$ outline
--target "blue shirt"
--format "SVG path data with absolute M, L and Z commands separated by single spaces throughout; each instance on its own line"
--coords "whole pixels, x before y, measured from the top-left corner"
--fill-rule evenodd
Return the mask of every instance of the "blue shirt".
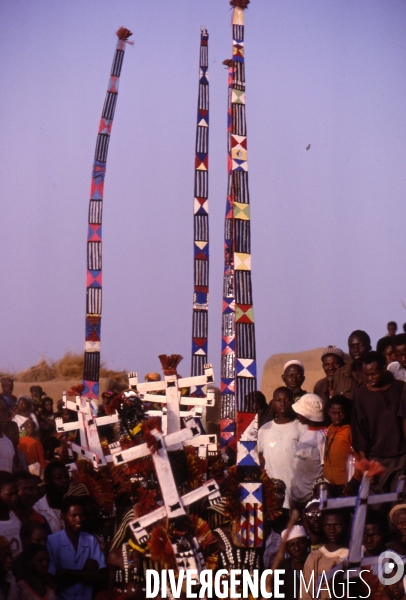
M 100 569 L 106 566 L 104 557 L 101 551 L 98 543 L 95 537 L 90 534 L 80 531 L 77 551 L 66 534 L 65 529 L 49 536 L 47 545 L 50 555 L 50 566 L 49 571 L 53 576 L 60 569 L 82 570 L 85 564 L 88 559 L 95 559 L 98 563 Z M 92 600 L 93 590 L 93 586 L 80 582 L 73 585 L 57 591 L 57 600 Z

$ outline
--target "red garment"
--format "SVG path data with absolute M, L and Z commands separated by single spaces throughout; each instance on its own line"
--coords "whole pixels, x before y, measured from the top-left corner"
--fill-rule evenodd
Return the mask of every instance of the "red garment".
M 347 424 L 338 426 L 332 424 L 328 429 L 325 447 L 324 466 L 324 477 L 333 485 L 344 485 L 348 482 L 347 473 L 347 461 L 349 454 L 353 453 L 352 446 L 351 426 Z
M 43 448 L 40 442 L 33 438 L 28 436 L 24 436 L 20 441 L 18 447 L 23 453 L 26 459 L 28 465 L 38 462 L 43 470 L 45 468 L 45 462 Z

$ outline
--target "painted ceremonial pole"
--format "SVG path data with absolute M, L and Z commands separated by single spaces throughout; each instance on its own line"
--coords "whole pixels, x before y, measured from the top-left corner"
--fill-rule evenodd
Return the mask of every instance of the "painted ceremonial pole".
M 231 0 L 230 4 L 234 6 L 232 22 L 233 40 L 233 55 L 231 60 L 225 61 L 229 69 L 228 79 L 229 93 L 228 118 L 228 190 L 225 220 L 225 261 L 223 291 L 221 387 L 222 396 L 221 417 L 222 446 L 231 446 L 235 451 L 238 438 L 254 417 L 255 408 L 251 392 L 256 391 L 256 371 L 255 330 L 253 309 L 251 273 L 250 217 L 245 106 L 244 33 L 244 11 L 250 0 Z M 241 416 L 238 433 L 236 429 L 236 418 L 238 412 Z
M 232 59 L 224 62 L 228 67 L 228 190 L 225 220 L 225 260 L 223 290 L 221 387 L 222 400 L 221 407 L 221 443 L 223 448 L 228 446 L 237 453 L 237 465 L 246 469 L 245 482 L 240 484 L 241 511 L 237 531 L 239 543 L 252 548 L 262 545 L 263 535 L 262 484 L 255 480 L 254 473 L 259 464 L 257 449 L 257 428 L 255 409 L 256 373 L 255 327 L 254 321 L 251 274 L 250 219 L 245 102 L 244 21 L 244 11 L 251 0 L 231 0 L 229 4 L 233 7 L 232 28 Z
M 100 351 L 100 342 L 102 299 L 102 209 L 104 182 L 109 142 L 118 93 L 119 82 L 127 40 L 133 34 L 127 29 L 122 27 L 117 32 L 118 39 L 113 62 L 106 96 L 99 125 L 92 174 L 89 209 L 87 245 L 86 317 L 85 332 L 85 343 L 83 381 L 84 389 L 82 393 L 83 397 L 97 402 L 99 393 Z
M 195 155 L 194 200 L 194 287 L 192 333 L 192 353 L 191 376 L 204 375 L 204 366 L 207 362 L 208 318 L 209 288 L 209 237 L 208 208 L 208 160 L 209 138 L 209 93 L 208 70 L 208 43 L 209 35 L 207 29 L 202 27 L 200 40 L 199 83 L 196 138 Z M 201 396 L 203 391 L 194 387 L 191 391 L 191 396 Z

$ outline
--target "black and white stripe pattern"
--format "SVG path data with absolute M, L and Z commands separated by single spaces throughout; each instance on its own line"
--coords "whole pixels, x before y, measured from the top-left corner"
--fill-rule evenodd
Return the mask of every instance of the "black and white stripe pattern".
M 203 373 L 204 371 L 204 364 L 205 366 L 207 360 L 207 356 L 205 355 L 192 355 L 192 372 L 195 373 Z
M 237 61 L 233 61 L 233 79 L 236 85 L 243 85 L 245 82 L 245 66 L 244 62 Z
M 235 135 L 246 136 L 246 126 L 245 109 L 245 105 L 238 103 L 232 103 L 232 133 Z
M 208 315 L 207 310 L 193 310 L 193 338 L 202 338 L 207 337 L 208 325 Z
M 208 241 L 208 215 L 194 215 L 194 241 Z
M 237 391 L 238 405 L 237 409 L 241 412 L 256 413 L 255 398 L 254 394 L 251 393 L 257 390 L 257 385 L 256 378 L 246 377 L 237 377 Z
M 196 152 L 199 153 L 207 153 L 208 151 L 208 142 L 209 132 L 208 127 L 204 126 L 198 126 L 197 128 L 196 145 Z
M 233 178 L 234 172 L 230 172 L 228 176 L 228 183 L 227 194 L 230 198 L 233 194 Z M 230 135 L 226 136 L 228 137 L 229 143 L 232 143 L 230 142 L 231 138 Z
M 209 108 L 209 88 L 207 84 L 199 83 L 199 109 L 202 110 L 208 110 Z
M 248 171 L 234 171 L 232 176 L 234 200 L 238 202 L 248 204 L 249 202 L 248 174 Z
M 195 171 L 195 197 L 206 198 L 208 197 L 208 171 Z
M 238 42 L 243 42 L 244 40 L 244 26 L 242 25 L 233 25 L 233 39 Z
M 203 67 L 208 67 L 208 46 L 201 45 L 200 50 L 200 66 Z
M 251 272 L 244 270 L 237 270 L 235 274 L 236 283 L 235 288 L 236 302 L 237 304 L 250 305 L 252 304 L 252 297 L 251 276 Z
M 234 297 L 234 276 L 233 271 L 228 271 L 230 272 L 225 273 L 223 281 L 223 297 L 226 298 L 230 298 Z
M 251 253 L 250 240 L 250 223 L 248 220 L 234 219 L 235 243 L 235 251 L 241 253 Z
M 89 223 L 92 224 L 101 224 L 102 222 L 102 206 L 103 202 L 100 200 L 90 200 L 89 207 Z
M 84 366 L 83 379 L 87 381 L 99 381 L 100 357 L 100 352 L 85 352 L 84 357 Z
M 233 352 L 228 354 L 223 354 L 221 358 L 221 378 L 231 379 L 235 377 L 235 355 Z
M 229 313 L 223 313 L 222 320 L 222 335 L 225 337 L 233 337 L 235 333 L 235 314 L 236 313 L 233 312 Z
M 103 162 L 106 162 L 107 155 L 110 136 L 107 134 L 103 134 L 99 133 L 97 137 L 96 149 L 95 154 L 95 160 Z
M 194 277 L 194 282 L 196 286 L 208 287 L 208 260 L 201 260 L 197 259 L 195 260 Z
M 111 71 L 111 75 L 114 76 L 119 77 L 121 73 L 122 63 L 123 65 L 124 52 L 121 50 L 117 49 L 114 58 Z
M 226 393 L 222 395 L 220 415 L 221 420 L 222 419 L 230 418 L 235 420 L 235 399 L 234 395 Z
M 87 254 L 88 264 L 88 270 L 101 270 L 102 266 L 102 246 L 101 242 L 88 242 L 88 250 Z
M 118 94 L 116 93 L 111 92 L 107 92 L 105 100 L 104 107 L 103 105 L 102 117 L 106 119 L 113 120 L 117 99 Z
M 86 298 L 87 302 L 86 311 L 88 315 L 100 315 L 102 310 L 102 289 L 98 287 L 91 287 L 87 289 Z
M 237 347 L 236 351 L 238 358 L 254 359 L 256 358 L 255 353 L 255 328 L 254 324 L 244 323 L 237 323 L 236 328 L 236 337 Z
M 232 220 L 230 219 L 225 219 L 224 230 L 224 239 L 227 240 L 231 240 L 232 238 L 233 229 L 232 226 Z

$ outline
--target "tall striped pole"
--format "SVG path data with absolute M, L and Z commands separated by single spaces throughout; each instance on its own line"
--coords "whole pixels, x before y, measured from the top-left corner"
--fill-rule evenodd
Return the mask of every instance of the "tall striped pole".
M 209 35 L 206 28 L 201 28 L 200 49 L 198 102 L 195 156 L 194 195 L 194 285 L 193 308 L 192 337 L 192 353 L 191 376 L 204 375 L 204 366 L 207 362 L 209 285 L 209 264 L 208 179 L 209 122 L 209 92 L 208 69 L 208 43 Z M 191 391 L 191 396 L 202 395 L 202 391 L 195 387 Z
M 113 61 L 107 92 L 103 108 L 98 131 L 92 174 L 89 208 L 87 245 L 86 315 L 85 330 L 85 343 L 82 397 L 93 400 L 97 402 L 99 394 L 100 351 L 101 316 L 102 308 L 102 209 L 105 173 L 108 149 L 114 115 L 117 101 L 119 82 L 127 40 L 132 34 L 128 29 L 120 28 L 117 32 L 118 39 Z
M 233 7 L 232 28 L 232 59 L 224 62 L 228 67 L 228 190 L 225 220 L 225 258 L 223 292 L 221 384 L 221 445 L 236 451 L 236 464 L 245 470 L 244 480 L 240 485 L 241 512 L 237 527 L 237 536 L 240 544 L 249 548 L 262 546 L 263 536 L 262 486 L 255 475 L 259 462 L 257 450 L 257 426 L 255 410 L 256 370 L 256 355 L 251 273 L 250 203 L 248 183 L 247 141 L 245 102 L 244 24 L 244 10 L 251 0 L 230 0 Z
M 222 399 L 221 416 L 222 445 L 236 449 L 236 443 L 242 432 L 254 417 L 255 407 L 251 392 L 256 391 L 256 355 L 251 273 L 250 212 L 248 180 L 247 139 L 245 105 L 244 23 L 244 11 L 250 0 L 233 0 L 229 3 L 234 6 L 232 22 L 233 42 L 231 60 L 225 61 L 228 66 L 228 190 L 225 220 L 225 258 L 223 292 L 221 384 Z M 239 423 L 239 432 L 236 431 L 236 414 L 240 412 Z

